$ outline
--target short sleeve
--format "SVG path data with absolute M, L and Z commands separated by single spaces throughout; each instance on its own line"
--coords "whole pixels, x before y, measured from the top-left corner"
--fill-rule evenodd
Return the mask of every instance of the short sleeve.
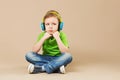
M 69 46 L 66 34 L 62 32 L 60 32 L 60 37 L 63 43 L 66 47 L 70 47 Z
M 43 32 L 39 34 L 37 39 L 36 43 L 39 42 L 40 39 L 44 36 L 44 32 Z

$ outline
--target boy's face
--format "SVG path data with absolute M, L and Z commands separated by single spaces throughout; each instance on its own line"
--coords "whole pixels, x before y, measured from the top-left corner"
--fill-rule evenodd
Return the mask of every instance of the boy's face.
M 57 31 L 58 31 L 58 28 L 59 22 L 57 18 L 58 17 L 49 17 L 45 19 L 45 28 L 46 32 L 50 33 L 48 34 L 52 34 Z

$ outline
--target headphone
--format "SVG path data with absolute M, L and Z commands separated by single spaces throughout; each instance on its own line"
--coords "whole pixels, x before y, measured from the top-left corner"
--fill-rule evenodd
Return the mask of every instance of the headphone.
M 64 21 L 63 23 L 60 15 L 58 12 L 51 10 L 52 11 L 48 11 L 46 15 L 48 14 L 52 14 L 56 16 L 59 20 L 60 22 L 59 23 L 58 30 L 62 30 L 64 25 Z M 45 30 L 44 17 L 42 21 L 40 24 L 41 29 L 44 31 L 45 31 Z

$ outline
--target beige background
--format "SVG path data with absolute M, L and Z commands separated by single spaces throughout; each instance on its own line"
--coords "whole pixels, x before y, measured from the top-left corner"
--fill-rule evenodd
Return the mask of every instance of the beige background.
M 73 80 L 77 79 L 86 80 L 119 80 L 120 78 L 120 58 L 119 60 L 120 54 L 120 1 L 118 0 L 0 0 L 0 79 L 3 80 L 39 80 L 37 79 L 46 80 L 51 80 L 49 79 L 56 80 L 60 79 L 63 80 Z M 26 52 L 30 51 L 38 35 L 41 31 L 39 27 L 40 21 L 41 23 L 42 18 L 47 11 L 52 9 L 56 10 L 60 13 L 65 24 L 63 31 L 67 34 L 70 45 L 70 51 L 74 58 L 73 62 L 67 67 L 67 73 L 63 75 L 59 74 L 53 74 L 47 75 L 49 74 L 44 73 L 33 75 L 28 74 L 26 69 L 28 64 L 25 60 L 24 56 Z

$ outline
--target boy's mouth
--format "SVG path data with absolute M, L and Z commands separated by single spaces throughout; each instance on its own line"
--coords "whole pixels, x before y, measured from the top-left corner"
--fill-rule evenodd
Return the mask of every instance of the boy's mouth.
M 49 32 L 53 32 L 53 30 L 49 30 Z

